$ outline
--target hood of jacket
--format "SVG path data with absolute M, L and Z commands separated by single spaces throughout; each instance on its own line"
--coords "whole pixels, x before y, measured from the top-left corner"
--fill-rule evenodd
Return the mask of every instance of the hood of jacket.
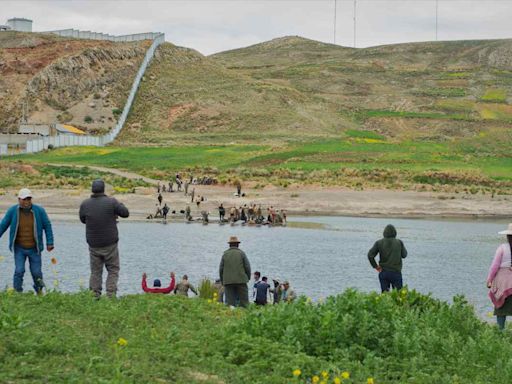
M 394 226 L 390 224 L 386 226 L 383 233 L 384 238 L 396 238 L 397 234 L 397 232 Z

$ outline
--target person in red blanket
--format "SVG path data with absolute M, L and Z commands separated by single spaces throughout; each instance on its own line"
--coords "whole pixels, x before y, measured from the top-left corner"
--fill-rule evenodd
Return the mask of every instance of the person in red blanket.
M 159 279 L 155 279 L 153 284 L 153 288 L 149 288 L 146 281 L 147 277 L 146 273 L 143 273 L 142 278 L 142 288 L 144 292 L 149 293 L 159 293 L 168 294 L 172 292 L 174 290 L 175 286 L 175 276 L 174 272 L 170 272 L 171 281 L 169 286 L 165 288 L 161 288 L 161 283 Z

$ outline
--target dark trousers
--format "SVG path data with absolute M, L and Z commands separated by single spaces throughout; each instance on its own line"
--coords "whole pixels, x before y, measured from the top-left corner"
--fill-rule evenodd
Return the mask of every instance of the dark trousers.
M 232 306 L 236 306 L 247 307 L 249 303 L 248 296 L 248 289 L 247 284 L 224 284 L 225 294 L 225 298 L 226 304 Z
M 384 292 L 389 291 L 391 287 L 398 290 L 402 288 L 403 284 L 401 272 L 387 271 L 383 271 L 379 273 L 379 279 L 381 287 L 381 291 Z

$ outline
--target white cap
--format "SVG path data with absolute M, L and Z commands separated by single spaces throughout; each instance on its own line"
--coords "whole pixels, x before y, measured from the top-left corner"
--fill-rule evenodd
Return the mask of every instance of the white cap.
M 18 198 L 23 199 L 30 197 L 32 197 L 32 195 L 31 191 L 27 188 L 21 188 L 18 194 Z

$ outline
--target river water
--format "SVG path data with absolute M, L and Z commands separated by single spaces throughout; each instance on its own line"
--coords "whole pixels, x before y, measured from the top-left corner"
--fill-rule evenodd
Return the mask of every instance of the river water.
M 379 291 L 377 274 L 370 266 L 366 256 L 368 250 L 382 234 L 383 229 L 388 222 L 394 224 L 409 253 L 404 262 L 403 275 L 405 284 L 424 293 L 431 292 L 434 297 L 450 301 L 454 295 L 463 294 L 481 316 L 492 310 L 485 285 L 487 272 L 497 247 L 505 238 L 496 233 L 506 227 L 504 223 L 474 220 L 469 221 L 332 217 L 291 217 L 292 222 L 323 224 L 323 229 L 235 226 L 212 224 L 205 226 L 199 224 L 171 223 L 167 224 L 127 222 L 119 224 L 121 263 L 119 294 L 140 293 L 141 272 L 147 272 L 150 282 L 154 278 L 160 278 L 165 286 L 169 281 L 169 271 L 175 271 L 178 276 L 188 274 L 191 282 L 197 284 L 202 277 L 217 278 L 220 258 L 227 246 L 226 242 L 230 235 L 237 235 L 254 271 L 258 270 L 270 278 L 287 279 L 299 294 L 304 294 L 315 300 L 338 293 L 350 287 L 363 291 Z M 89 270 L 88 252 L 83 224 L 72 222 L 53 222 L 56 245 L 54 252 L 43 254 L 43 271 L 48 288 L 57 285 L 61 291 L 72 292 L 88 286 Z M 0 241 L 0 287 L 12 286 L 13 259 L 7 248 L 7 231 Z M 25 289 L 30 289 L 32 281 L 27 265 Z M 56 266 L 49 263 L 52 256 L 58 260 Z

